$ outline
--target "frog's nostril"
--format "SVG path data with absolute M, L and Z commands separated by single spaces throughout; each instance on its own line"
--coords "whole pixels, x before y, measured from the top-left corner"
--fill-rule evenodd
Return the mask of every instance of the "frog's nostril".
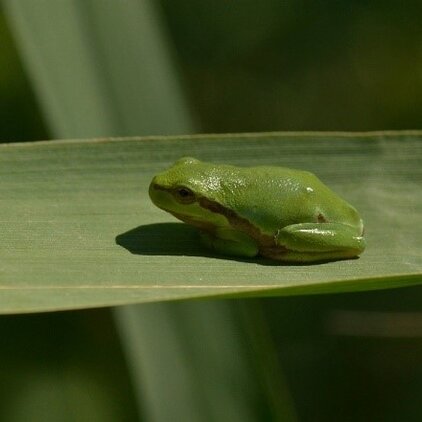
M 321 213 L 319 213 L 317 217 L 317 222 L 320 223 L 326 223 L 327 221 L 327 220 L 323 214 Z

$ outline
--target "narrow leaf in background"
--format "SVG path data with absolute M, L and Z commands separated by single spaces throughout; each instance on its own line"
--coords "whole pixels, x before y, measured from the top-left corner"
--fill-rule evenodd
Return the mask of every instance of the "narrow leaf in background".
M 153 3 L 149 1 L 123 1 L 105 2 L 101 0 L 41 0 L 36 2 L 29 0 L 4 0 L 4 5 L 23 59 L 54 137 L 65 138 L 79 138 L 136 135 L 192 133 L 193 127 L 168 50 Z

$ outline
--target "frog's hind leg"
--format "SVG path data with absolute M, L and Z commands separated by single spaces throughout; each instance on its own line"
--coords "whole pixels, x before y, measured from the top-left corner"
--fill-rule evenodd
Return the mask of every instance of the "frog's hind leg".
M 275 237 L 276 244 L 282 248 L 280 254 L 276 259 L 297 262 L 306 262 L 336 259 L 342 259 L 354 257 L 360 254 L 365 248 L 365 242 L 363 238 L 360 234 L 361 230 L 345 224 L 339 223 L 303 223 L 288 226 L 278 231 Z
M 212 233 L 204 231 L 200 232 L 202 243 L 208 248 L 222 254 L 243 257 L 253 257 L 257 255 L 259 250 L 255 241 L 248 235 L 242 232 L 230 229 L 223 228 L 217 229 Z

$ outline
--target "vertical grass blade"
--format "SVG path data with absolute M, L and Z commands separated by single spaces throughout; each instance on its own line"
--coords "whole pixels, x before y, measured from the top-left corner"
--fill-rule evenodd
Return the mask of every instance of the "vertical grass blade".
M 130 361 L 137 365 L 136 372 L 148 382 L 136 384 L 141 396 L 146 397 L 149 404 L 145 410 L 148 420 L 157 421 L 177 420 L 190 421 L 219 421 L 224 422 L 261 420 L 260 405 L 265 409 L 266 397 L 259 394 L 259 380 L 254 374 L 254 370 L 242 334 L 242 330 L 233 308 L 229 302 L 186 302 L 182 303 L 159 304 L 125 308 L 124 312 L 116 313 L 118 323 L 126 340 Z
M 23 60 L 28 70 L 48 124 L 55 137 L 66 138 L 81 138 L 107 136 L 167 134 L 190 133 L 193 127 L 168 50 L 152 1 L 121 1 L 105 2 L 101 0 L 41 0 L 36 2 L 29 0 L 5 0 L 4 5 Z

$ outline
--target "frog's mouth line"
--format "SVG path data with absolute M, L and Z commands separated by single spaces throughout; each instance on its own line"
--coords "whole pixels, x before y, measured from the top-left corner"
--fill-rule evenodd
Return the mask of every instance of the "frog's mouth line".
M 173 216 L 182 221 L 193 226 L 205 231 L 211 232 L 215 231 L 216 227 L 214 224 L 197 219 L 176 212 L 170 211 L 167 210 L 167 212 L 171 213 Z

